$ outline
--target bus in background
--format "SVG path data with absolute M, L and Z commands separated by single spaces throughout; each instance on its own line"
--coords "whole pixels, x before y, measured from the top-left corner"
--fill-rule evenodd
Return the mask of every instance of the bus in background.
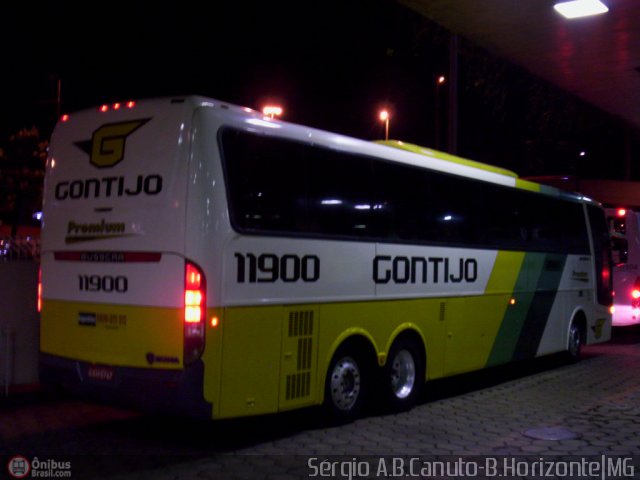
M 611 234 L 626 239 L 627 251 L 626 262 L 614 262 L 613 275 L 614 301 L 614 311 L 612 321 L 613 326 L 624 326 L 640 324 L 640 272 L 638 268 L 640 264 L 640 214 L 630 208 L 618 207 L 618 208 L 605 208 Z
M 212 418 L 248 416 L 321 405 L 340 418 L 354 418 L 371 401 L 382 402 L 395 411 L 414 406 L 426 381 L 560 351 L 578 359 L 582 345 L 607 341 L 611 333 L 611 244 L 604 210 L 597 202 L 518 178 L 513 172 L 400 142 L 375 143 L 272 119 L 252 110 L 201 97 L 187 96 L 108 105 L 65 116 L 54 129 L 46 168 L 41 263 L 41 383 L 145 406 Z

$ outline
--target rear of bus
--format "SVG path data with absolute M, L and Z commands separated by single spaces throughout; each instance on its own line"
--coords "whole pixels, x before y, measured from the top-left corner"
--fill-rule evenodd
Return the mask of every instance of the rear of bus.
M 606 212 L 610 230 L 613 235 L 626 240 L 626 261 L 615 264 L 613 272 L 614 304 L 615 308 L 612 322 L 613 326 L 624 326 L 640 324 L 640 271 L 638 267 L 640 263 L 640 227 L 639 214 L 631 209 L 620 206 L 620 208 L 607 208 Z
M 43 215 L 41 275 L 41 382 L 45 385 L 60 385 L 66 389 L 117 398 L 143 405 L 165 407 L 191 414 L 211 415 L 211 407 L 203 398 L 203 365 L 200 358 L 204 345 L 204 320 L 206 296 L 206 278 L 200 266 L 185 254 L 185 236 L 189 170 L 190 124 L 193 108 L 186 99 L 161 99 L 108 105 L 63 117 L 54 130 L 46 170 Z

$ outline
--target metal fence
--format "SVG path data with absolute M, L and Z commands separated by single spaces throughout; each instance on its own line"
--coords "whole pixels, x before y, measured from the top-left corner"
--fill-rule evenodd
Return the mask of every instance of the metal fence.
M 40 257 L 40 238 L 29 236 L 17 236 L 15 237 L 5 236 L 0 238 L 0 262 L 13 261 L 25 261 L 23 260 L 39 261 Z
M 0 391 L 4 390 L 4 396 L 8 395 L 10 389 L 38 384 L 39 316 L 37 311 L 39 252 L 39 237 L 0 237 L 0 304 L 2 308 L 0 312 Z

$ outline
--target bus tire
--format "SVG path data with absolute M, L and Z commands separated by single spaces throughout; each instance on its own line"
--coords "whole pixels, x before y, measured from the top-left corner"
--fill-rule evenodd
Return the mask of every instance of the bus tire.
M 363 412 L 369 388 L 369 369 L 362 351 L 354 345 L 346 345 L 339 348 L 334 355 L 328 369 L 325 388 L 325 406 L 331 419 L 341 421 L 349 421 L 355 419 Z
M 576 362 L 580 360 L 582 351 L 583 335 L 582 329 L 580 323 L 574 320 L 571 325 L 568 336 L 567 347 L 566 355 L 569 361 Z
M 386 364 L 383 370 L 383 390 L 385 394 L 387 407 L 394 411 L 402 411 L 410 409 L 417 403 L 424 386 L 425 370 L 425 364 L 421 350 L 414 339 L 407 337 L 402 337 L 395 341 L 390 350 Z

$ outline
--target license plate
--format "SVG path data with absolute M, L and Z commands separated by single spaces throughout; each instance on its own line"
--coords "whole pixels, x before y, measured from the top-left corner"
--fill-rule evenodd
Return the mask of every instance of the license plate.
M 105 366 L 93 365 L 88 367 L 87 376 L 89 379 L 106 382 L 111 382 L 114 377 L 115 370 L 113 367 Z

